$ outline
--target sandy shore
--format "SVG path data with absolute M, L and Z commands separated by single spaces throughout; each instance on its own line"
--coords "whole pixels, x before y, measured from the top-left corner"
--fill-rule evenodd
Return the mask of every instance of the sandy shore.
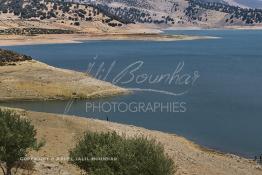
M 224 154 L 206 149 L 182 137 L 173 134 L 169 134 L 157 131 L 148 130 L 143 128 L 109 122 L 72 116 L 59 115 L 44 113 L 21 110 L 18 110 L 20 114 L 30 119 L 36 128 L 37 128 L 38 138 L 44 138 L 46 141 L 46 145 L 38 152 L 31 152 L 29 156 L 38 158 L 67 157 L 68 155 L 68 150 L 74 146 L 76 136 L 77 136 L 85 131 L 94 131 L 98 132 L 109 131 L 115 131 L 120 134 L 124 134 L 131 137 L 135 135 L 143 135 L 154 139 L 163 144 L 166 152 L 174 160 L 177 167 L 177 175 L 255 175 L 262 175 L 262 168 L 253 161 L 244 158 L 229 154 Z M 38 175 L 47 174 L 51 175 L 64 174 L 80 175 L 80 170 L 64 161 L 41 161 L 35 161 L 35 171 L 33 174 Z
M 81 41 L 98 40 L 130 40 L 151 41 L 171 41 L 188 40 L 207 39 L 211 39 L 216 37 L 201 36 L 197 36 L 175 35 L 164 35 L 156 33 L 151 33 L 153 34 L 146 33 L 138 34 L 136 33 L 132 34 L 122 33 L 124 34 L 118 33 L 100 33 L 102 34 L 97 33 L 95 34 L 56 34 L 40 35 L 34 36 L 12 35 L 0 35 L 0 46 L 26 45 L 41 44 L 49 44 L 70 43 L 80 43 Z
M 0 101 L 23 100 L 62 100 L 74 98 L 81 98 L 86 99 L 104 97 L 108 97 L 125 93 L 129 93 L 125 89 L 118 87 L 106 82 L 98 80 L 84 73 L 63 69 L 53 67 L 43 63 L 34 60 L 18 62 L 17 61 L 16 65 L 0 66 Z
M 164 31 L 169 30 L 262 30 L 262 25 L 258 24 L 258 25 L 251 26 L 253 25 L 245 26 L 230 25 L 228 26 L 177 26 L 169 27 L 165 29 L 164 30 Z
M 227 26 L 223 29 L 227 29 L 240 30 L 262 30 L 262 25 L 257 25 L 255 26 Z

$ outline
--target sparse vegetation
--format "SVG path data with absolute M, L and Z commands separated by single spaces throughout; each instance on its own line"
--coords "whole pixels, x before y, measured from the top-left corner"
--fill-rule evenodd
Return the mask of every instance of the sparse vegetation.
M 212 20 L 209 19 L 210 15 L 209 11 L 225 13 L 225 16 L 223 16 L 221 25 L 250 25 L 262 23 L 262 9 L 247 9 L 229 5 L 225 3 L 217 2 L 212 2 L 200 0 L 188 0 L 188 6 L 181 6 L 179 2 L 167 1 L 160 2 L 163 4 L 167 2 L 166 6 L 170 7 L 161 12 L 166 12 L 162 15 L 157 12 L 149 1 L 129 0 L 102 0 L 97 3 L 88 3 L 84 4 L 73 2 L 66 2 L 63 0 L 30 0 L 26 1 L 20 0 L 2 0 L 0 3 L 0 13 L 5 14 L 10 13 L 17 16 L 24 21 L 36 21 L 47 20 L 52 21 L 57 20 L 61 20 L 63 24 L 69 24 L 76 28 L 75 33 L 79 26 L 85 26 L 83 22 L 91 22 L 100 21 L 105 25 L 112 27 L 120 27 L 126 24 L 142 23 L 153 24 L 164 24 L 168 25 L 179 24 L 194 24 L 207 23 Z M 37 29 L 31 26 L 31 28 L 22 30 L 14 29 L 1 30 L 0 34 L 17 34 L 21 35 L 28 34 L 30 35 L 39 34 L 71 33 L 71 31 L 67 31 L 52 29 Z M 111 2 L 118 2 L 125 5 L 121 6 L 110 6 Z
M 170 175 L 174 173 L 175 169 L 173 161 L 164 153 L 164 149 L 162 145 L 153 140 L 148 140 L 147 138 L 141 137 L 128 138 L 124 136 L 118 136 L 115 132 L 111 133 L 98 133 L 86 132 L 83 137 L 79 141 L 74 149 L 70 151 L 70 157 L 71 163 L 76 165 L 87 173 L 91 175 L 105 175 L 103 174 L 112 175 L 131 175 L 135 174 L 144 175 Z
M 17 16 L 24 20 L 28 20 L 32 19 L 37 20 L 56 19 L 59 18 L 64 20 L 65 19 L 71 20 L 73 25 L 80 26 L 82 21 L 92 21 L 94 17 L 95 17 L 101 14 L 105 18 L 114 20 L 118 21 L 116 25 L 112 25 L 111 21 L 107 22 L 109 26 L 118 26 L 118 23 L 124 22 L 127 23 L 131 23 L 120 17 L 115 16 L 110 13 L 106 9 L 101 9 L 100 5 L 82 5 L 60 1 L 52 0 L 29 0 L 26 4 L 21 0 L 11 0 L 7 1 L 0 1 L 0 12 L 7 13 L 12 13 Z M 53 8 L 48 8 L 49 5 Z M 101 10 L 105 10 L 102 13 Z M 4 32 L 2 30 L 0 33 Z
M 25 55 L 19 54 L 12 51 L 0 49 L 0 66 L 6 65 L 12 63 L 21 61 L 32 60 L 32 57 Z
M 203 9 L 213 10 L 221 12 L 228 13 L 229 19 L 226 19 L 225 22 L 228 23 L 232 23 L 234 22 L 233 18 L 238 19 L 247 24 L 262 23 L 262 9 L 253 9 L 241 8 L 236 6 L 232 6 L 224 3 L 212 2 L 208 2 L 197 0 L 188 0 L 189 4 L 188 8 L 185 11 L 186 15 L 190 17 L 193 20 L 197 20 L 197 18 L 198 14 L 202 12 L 202 8 Z
M 71 20 L 73 25 L 80 26 L 82 21 L 92 21 L 96 16 L 101 15 L 104 17 L 103 22 L 109 26 L 113 27 L 122 26 L 122 24 L 139 23 L 170 24 L 174 22 L 173 18 L 169 16 L 160 18 L 153 17 L 147 10 L 143 10 L 133 6 L 140 6 L 146 9 L 150 9 L 152 8 L 148 3 L 139 1 L 124 1 L 122 2 L 131 5 L 130 7 L 123 7 L 125 8 L 117 7 L 111 7 L 106 4 L 108 3 L 98 4 L 91 4 L 81 5 L 86 7 L 84 8 L 79 5 L 80 4 L 69 3 L 61 1 L 49 0 L 41 1 L 33 0 L 29 0 L 28 4 L 24 5 L 21 0 L 11 0 L 7 1 L 3 1 L 0 6 L 0 10 L 4 13 L 12 13 L 18 16 L 22 19 L 26 20 L 31 19 L 45 20 L 46 19 L 54 19 L 58 18 Z M 51 5 L 52 9 L 47 8 Z
M 0 30 L 0 35 L 7 34 L 24 35 L 30 35 L 47 34 L 71 34 L 75 33 L 75 32 L 71 30 L 55 29 L 38 28 L 10 28 L 8 29 Z

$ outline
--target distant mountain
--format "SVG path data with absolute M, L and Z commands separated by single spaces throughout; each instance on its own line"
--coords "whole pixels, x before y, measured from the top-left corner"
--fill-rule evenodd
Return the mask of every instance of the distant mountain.
M 225 3 L 225 1 L 223 0 L 201 0 L 204 2 L 212 2 L 221 3 Z
M 262 8 L 262 0 L 201 0 L 204 2 L 210 2 L 225 3 L 229 5 L 237 6 L 245 8 Z
M 115 13 L 116 15 L 119 8 L 123 8 L 134 7 L 134 8 L 146 10 L 146 11 L 153 21 L 157 18 L 157 19 L 160 24 L 164 23 L 178 25 L 199 25 L 214 26 L 237 25 L 250 25 L 257 24 L 262 22 L 262 10 L 257 10 L 241 8 L 246 6 L 233 2 L 233 0 L 148 0 L 144 1 L 136 0 L 97 0 L 100 2 L 105 4 L 110 7 L 111 10 L 115 8 Z M 167 15 L 171 19 L 170 21 L 166 19 Z
M 218 0 L 143 0 L 107 0 L 83 1 L 55 0 L 0 0 L 0 25 L 6 26 L 15 27 L 13 26 L 24 27 L 37 28 L 37 26 L 48 28 L 74 30 L 83 32 L 92 25 L 102 29 L 104 31 L 114 28 L 122 27 L 129 24 L 138 24 L 155 25 L 163 27 L 177 26 L 218 27 L 237 25 L 254 25 L 262 23 L 262 10 L 247 9 L 234 6 L 229 4 L 234 0 L 228 0 L 224 1 Z M 39 32 L 54 32 L 59 30 L 45 31 L 47 30 L 37 30 L 33 30 Z M 15 21 L 14 19 L 19 19 L 23 21 L 23 23 Z M 8 26 L 5 20 L 9 20 Z M 68 32 L 66 31 L 58 31 L 61 32 Z
M 260 0 L 236 0 L 234 1 L 245 6 L 247 6 L 251 8 L 262 8 L 262 1 Z

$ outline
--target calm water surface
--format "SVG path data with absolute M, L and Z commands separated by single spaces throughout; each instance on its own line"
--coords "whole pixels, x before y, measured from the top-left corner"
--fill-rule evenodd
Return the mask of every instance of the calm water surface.
M 206 31 L 166 31 L 168 33 L 217 36 L 222 38 L 213 40 L 182 41 L 176 42 L 110 41 L 90 41 L 79 44 L 64 44 L 6 47 L 6 48 L 30 55 L 43 62 L 58 67 L 81 71 L 85 71 L 90 63 L 94 62 L 96 56 L 96 70 L 102 62 L 108 68 L 112 62 L 116 61 L 116 65 L 108 77 L 108 82 L 125 67 L 139 60 L 144 62 L 143 67 L 136 72 L 155 75 L 173 72 L 179 63 L 184 62 L 184 69 L 180 72 L 192 74 L 195 70 L 199 72 L 200 77 L 193 86 L 187 89 L 188 93 L 182 96 L 173 96 L 149 92 L 136 92 L 132 95 L 117 97 L 97 101 L 95 102 L 142 102 L 146 103 L 155 102 L 167 103 L 177 101 L 186 103 L 186 112 L 175 113 L 171 112 L 109 112 L 109 113 L 86 111 L 86 101 L 78 101 L 74 102 L 69 114 L 98 118 L 104 120 L 107 116 L 112 121 L 140 126 L 147 128 L 178 134 L 205 146 L 227 152 L 234 153 L 244 156 L 251 157 L 262 153 L 262 47 L 262 31 L 204 30 Z M 17 102 L 5 105 L 20 107 L 37 111 L 63 113 L 67 102 L 53 101 L 51 102 Z M 132 82 L 123 87 L 161 89 L 172 92 L 182 90 L 174 86 L 168 86 L 163 82 L 153 85 L 147 83 L 139 84 Z M 96 71 L 91 72 L 94 76 Z

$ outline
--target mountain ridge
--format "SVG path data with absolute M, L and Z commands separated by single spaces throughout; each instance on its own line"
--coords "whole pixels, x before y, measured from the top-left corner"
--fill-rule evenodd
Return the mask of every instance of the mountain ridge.
M 162 28 L 175 27 L 197 27 L 212 28 L 232 26 L 252 26 L 261 25 L 262 21 L 262 9 L 248 9 L 230 5 L 222 0 L 148 0 L 144 1 L 134 0 L 107 0 L 85 1 L 76 0 L 69 2 L 70 0 L 63 1 L 57 0 L 1 0 L 0 3 L 0 33 L 5 33 L 6 31 L 1 29 L 20 28 L 37 28 L 64 29 L 77 32 L 87 32 L 99 30 L 103 32 L 116 31 L 120 29 L 126 28 L 132 25 L 139 25 Z

